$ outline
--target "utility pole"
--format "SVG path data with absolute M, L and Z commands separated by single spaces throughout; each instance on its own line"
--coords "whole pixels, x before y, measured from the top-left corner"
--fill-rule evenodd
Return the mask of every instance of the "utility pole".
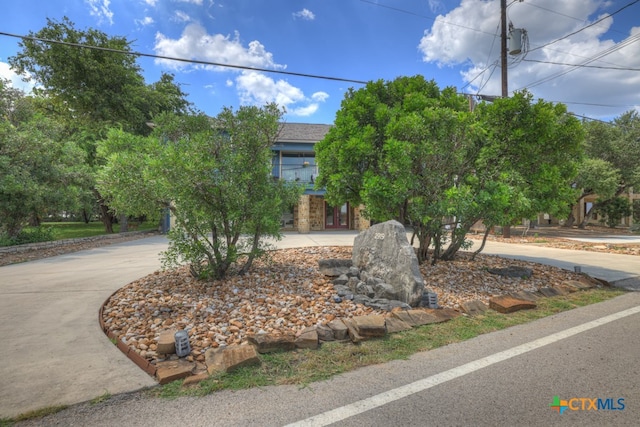
M 507 25 L 506 4 L 506 0 L 500 0 L 501 14 L 501 74 L 502 92 L 501 94 L 503 98 L 509 97 L 508 96 L 507 59 Z
M 508 98 L 508 85 L 507 62 L 507 27 L 506 4 L 506 0 L 500 0 L 501 16 L 501 80 L 502 92 L 501 94 L 503 98 Z M 502 226 L 503 238 L 510 238 L 511 236 L 509 223 Z

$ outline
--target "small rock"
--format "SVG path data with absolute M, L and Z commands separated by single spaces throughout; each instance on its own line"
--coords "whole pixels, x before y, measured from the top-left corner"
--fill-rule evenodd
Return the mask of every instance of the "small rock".
M 318 349 L 319 339 L 318 334 L 315 327 L 306 327 L 295 340 L 295 347 L 303 349 Z
M 295 349 L 294 336 L 289 334 L 285 334 L 276 336 L 264 333 L 265 334 L 256 334 L 247 336 L 248 342 L 254 345 L 259 353 L 264 354 L 279 351 L 289 351 Z
M 332 329 L 334 336 L 336 340 L 341 341 L 347 339 L 348 335 L 348 329 L 344 322 L 340 319 L 336 319 L 328 323 L 327 326 Z
M 385 319 L 382 315 L 370 315 L 366 316 L 358 316 L 351 319 L 359 335 L 365 338 L 377 337 L 381 337 L 386 335 Z
M 208 373 L 211 375 L 222 372 L 230 372 L 241 367 L 261 364 L 255 347 L 251 345 L 234 345 L 216 349 L 210 349 L 205 352 L 205 357 Z
M 185 361 L 185 360 L 178 359 L 174 361 L 166 361 L 157 363 L 156 377 L 158 378 L 159 384 L 163 385 L 176 380 L 188 377 L 192 374 L 192 372 L 195 367 L 195 363 Z
M 389 334 L 400 332 L 408 330 L 412 328 L 409 324 L 395 317 L 389 317 L 385 319 L 385 323 L 386 329 Z
M 521 299 L 517 299 L 506 295 L 502 295 L 504 296 L 499 296 L 490 298 L 489 303 L 490 308 L 501 313 L 510 313 L 521 310 L 526 309 L 534 309 L 538 306 L 533 302 Z
M 467 314 L 471 316 L 476 316 L 484 313 L 489 307 L 480 300 L 474 300 L 472 301 L 464 302 L 460 305 L 463 311 Z
M 561 295 L 560 291 L 558 289 L 551 287 L 543 287 L 538 290 L 543 296 L 548 297 L 552 297 L 556 296 Z
M 175 353 L 175 337 L 174 339 L 175 331 L 173 330 L 168 330 L 161 332 L 157 340 L 157 346 L 155 351 L 160 354 L 171 354 Z

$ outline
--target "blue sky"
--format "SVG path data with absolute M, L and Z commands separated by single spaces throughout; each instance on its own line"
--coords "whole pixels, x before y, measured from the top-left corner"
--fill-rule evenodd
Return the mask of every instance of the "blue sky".
M 0 32 L 22 35 L 44 28 L 47 18 L 60 20 L 66 15 L 81 29 L 96 28 L 110 35 L 127 37 L 136 51 L 173 57 L 364 81 L 420 74 L 437 82 L 440 87 L 454 86 L 461 92 L 472 94 L 500 95 L 499 40 L 499 0 L 384 0 L 22 0 L 4 4 L 0 20 Z M 508 70 L 510 91 L 527 87 L 537 98 L 566 103 L 573 113 L 606 120 L 640 105 L 640 2 L 632 0 L 508 0 L 508 18 L 515 28 L 526 28 L 529 49 L 526 55 L 510 56 Z M 223 106 L 258 105 L 274 101 L 287 109 L 286 120 L 290 122 L 332 123 L 347 88 L 363 86 L 354 83 L 141 58 L 139 62 L 148 83 L 156 81 L 162 71 L 173 73 L 197 108 L 211 115 L 217 114 Z M 6 60 L 18 51 L 18 39 L 0 35 L 0 76 L 11 79 L 14 85 L 29 91 L 29 86 L 10 70 Z M 576 68 L 560 64 L 582 64 L 590 66 Z M 611 17 L 605 18 L 626 5 L 630 6 Z M 604 17 L 601 22 L 583 29 Z

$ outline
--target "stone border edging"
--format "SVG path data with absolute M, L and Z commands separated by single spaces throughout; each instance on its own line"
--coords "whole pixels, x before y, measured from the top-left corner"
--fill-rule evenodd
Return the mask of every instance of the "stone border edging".
M 157 230 L 143 230 L 141 231 L 134 231 L 121 233 L 117 233 L 79 238 L 74 238 L 57 240 L 46 242 L 31 243 L 20 245 L 8 246 L 0 247 L 0 254 L 9 254 L 27 252 L 34 250 L 54 248 L 71 244 L 75 244 L 79 243 L 115 239 L 138 234 L 148 234 L 157 233 Z
M 98 312 L 99 318 L 99 325 L 105 335 L 111 340 L 116 340 L 116 347 L 141 369 L 149 375 L 153 377 L 156 382 L 163 384 L 158 377 L 158 367 L 138 354 L 136 350 L 120 340 L 109 330 L 104 322 L 103 315 L 104 308 L 109 301 L 119 290 L 119 289 L 108 296 L 101 305 Z M 514 309 L 500 310 L 496 306 L 492 306 L 491 301 L 487 308 L 497 311 L 504 314 L 525 309 L 535 309 L 537 304 L 528 305 L 533 301 L 527 299 L 513 298 L 510 294 L 505 294 L 497 298 L 506 297 L 507 306 L 515 302 Z M 582 273 L 581 276 L 592 283 L 592 287 L 598 286 L 609 287 L 613 287 L 611 282 Z M 353 322 L 344 322 L 345 319 L 341 319 L 344 323 L 348 330 L 348 335 L 351 341 L 355 343 L 364 340 L 377 337 L 372 335 L 367 337 L 358 336 L 359 340 L 355 340 L 352 335 L 354 327 Z M 466 310 L 444 309 L 456 312 L 460 315 L 465 314 L 471 316 L 475 315 Z M 563 293 L 554 293 L 554 295 L 544 295 L 544 293 L 538 297 L 549 297 L 561 295 L 567 295 Z M 443 321 L 450 320 L 455 316 L 451 316 L 446 319 L 442 319 L 434 322 L 430 321 L 428 323 L 439 323 Z M 265 353 L 259 349 L 259 345 L 252 344 L 258 353 Z M 426 323 L 409 324 L 410 328 L 422 325 Z M 437 311 L 441 309 L 427 309 L 423 308 L 420 310 L 426 310 Z M 584 289 L 577 286 L 575 291 Z M 319 338 L 316 334 L 315 339 L 319 343 Z M 559 288 L 555 286 L 550 287 L 554 289 Z M 387 327 L 385 319 L 385 332 Z M 297 346 L 295 348 L 307 348 Z
M 109 340 L 116 340 L 115 344 L 118 349 L 123 353 L 141 369 L 156 380 L 157 380 L 156 375 L 157 367 L 146 359 L 139 355 L 136 351 L 120 340 L 109 330 L 104 322 L 103 315 L 103 311 L 105 306 L 109 301 L 119 290 L 119 289 L 108 296 L 101 305 L 98 312 L 100 328 Z

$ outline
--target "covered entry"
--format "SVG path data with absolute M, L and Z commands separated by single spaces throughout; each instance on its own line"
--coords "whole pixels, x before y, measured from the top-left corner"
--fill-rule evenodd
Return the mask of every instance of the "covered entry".
M 341 206 L 332 206 L 325 202 L 325 229 L 338 229 L 342 228 L 347 229 L 349 228 L 349 209 L 348 204 L 344 204 Z

